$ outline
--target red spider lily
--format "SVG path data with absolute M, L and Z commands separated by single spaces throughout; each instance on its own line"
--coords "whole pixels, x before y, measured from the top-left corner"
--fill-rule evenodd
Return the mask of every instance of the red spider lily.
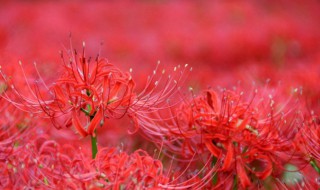
M 270 95 L 270 100 L 256 101 L 258 95 L 255 93 L 253 98 L 247 103 L 242 99 L 243 93 L 237 95 L 231 92 L 224 91 L 220 103 L 215 93 L 211 91 L 207 91 L 205 96 L 201 96 L 194 100 L 193 124 L 202 128 L 200 134 L 201 135 L 205 145 L 212 155 L 218 158 L 222 157 L 224 161 L 219 171 L 223 172 L 232 173 L 237 176 L 241 187 L 245 188 L 252 185 L 249 175 L 255 175 L 259 180 L 264 180 L 271 175 L 276 165 L 278 171 L 281 170 L 281 166 L 285 163 L 291 154 L 292 143 L 290 141 L 291 135 L 287 134 L 289 130 L 296 130 L 299 126 L 295 123 L 287 123 L 297 115 L 290 115 L 290 111 L 283 108 L 279 108 L 279 110 L 275 110 L 276 104 L 274 100 Z M 286 157 L 280 156 L 285 153 L 289 155 Z M 280 105 L 282 107 L 286 105 Z
M 47 87 L 37 69 L 39 80 L 43 85 L 41 87 L 37 81 L 35 85 L 31 85 L 28 81 L 25 71 L 21 66 L 28 89 L 31 93 L 26 96 L 20 93 L 10 79 L 1 72 L 3 78 L 10 87 L 12 93 L 5 91 L 2 95 L 3 97 L 21 110 L 44 115 L 52 119 L 53 123 L 59 128 L 62 126 L 70 127 L 72 123 L 76 130 L 81 136 L 94 135 L 95 128 L 107 118 L 122 118 L 127 112 L 133 120 L 137 130 L 148 115 L 148 113 L 154 113 L 168 107 L 168 98 L 171 97 L 179 91 L 179 85 L 183 81 L 185 74 L 184 70 L 179 72 L 181 66 L 175 67 L 174 71 L 180 73 L 171 75 L 166 80 L 164 77 L 165 69 L 159 75 L 158 66 L 154 71 L 153 75 L 148 78 L 147 84 L 140 94 L 135 94 L 133 91 L 135 85 L 130 74 L 122 72 L 117 67 L 98 57 L 93 61 L 85 57 L 85 45 L 83 45 L 83 50 L 80 58 L 75 50 L 71 52 L 67 63 L 61 53 L 64 68 L 63 73 L 51 87 Z
M 134 96 L 132 91 L 134 87 L 134 83 L 131 78 L 130 74 L 121 72 L 120 70 L 113 65 L 109 63 L 104 59 L 97 57 L 94 63 L 91 63 L 90 59 L 87 61 L 83 49 L 83 53 L 78 61 L 77 52 L 73 53 L 71 59 L 68 65 L 63 59 L 64 65 L 64 73 L 57 81 L 53 87 L 55 98 L 55 103 L 54 107 L 51 106 L 48 111 L 44 109 L 44 112 L 53 117 L 57 117 L 62 114 L 72 111 L 72 122 L 77 130 L 82 136 L 86 136 L 88 134 L 92 135 L 94 130 L 104 118 L 121 118 L 128 110 Z M 92 120 L 89 125 L 85 128 L 81 123 L 78 115 L 82 112 Z
M 194 98 L 189 102 L 182 104 L 180 108 L 176 112 L 176 117 L 171 120 L 171 123 L 162 125 L 164 127 L 162 131 L 165 138 L 160 139 L 167 148 L 176 154 L 180 151 L 184 157 L 189 157 L 194 154 L 199 153 L 209 153 L 220 162 L 220 166 L 213 169 L 208 169 L 207 173 L 213 173 L 215 172 L 224 173 L 230 176 L 236 176 L 239 182 L 239 187 L 246 188 L 253 185 L 253 180 L 251 176 L 262 181 L 272 175 L 277 176 L 277 172 L 283 170 L 282 165 L 288 161 L 293 153 L 293 149 L 292 139 L 297 132 L 301 124 L 296 114 L 292 112 L 292 108 L 287 107 L 290 100 L 282 104 L 274 102 L 276 101 L 270 94 L 266 100 L 263 94 L 258 94 L 256 90 L 247 101 L 243 96 L 243 93 L 238 93 L 230 91 L 222 91 L 221 98 L 213 90 L 209 90 Z M 226 182 L 217 175 L 218 178 L 217 187 Z M 230 182 L 234 182 L 234 177 L 230 177 Z M 278 171 L 274 172 L 275 165 Z

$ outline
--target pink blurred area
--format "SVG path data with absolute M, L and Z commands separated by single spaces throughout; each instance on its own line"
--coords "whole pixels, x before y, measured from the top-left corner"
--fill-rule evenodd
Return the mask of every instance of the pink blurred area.
M 17 59 L 21 59 L 25 61 L 39 61 L 43 63 L 59 63 L 59 51 L 69 47 L 69 33 L 71 33 L 74 47 L 81 48 L 82 41 L 86 41 L 88 53 L 94 56 L 101 50 L 102 55 L 121 67 L 126 68 L 133 67 L 135 72 L 139 72 L 146 67 L 150 70 L 159 59 L 165 64 L 190 64 L 197 68 L 195 72 L 207 72 L 216 74 L 220 70 L 230 70 L 239 65 L 256 63 L 263 64 L 270 64 L 274 67 L 280 67 L 284 64 L 289 66 L 293 64 L 291 60 L 304 60 L 319 57 L 320 39 L 320 2 L 312 1 L 279 1 L 275 2 L 265 1 L 143 1 L 124 1 L 119 4 L 115 1 L 105 2 L 99 1 L 95 2 L 73 1 L 69 2 L 37 1 L 6 3 L 1 2 L 0 11 L 0 46 L 2 55 L 12 55 Z M 104 44 L 101 48 L 100 42 Z

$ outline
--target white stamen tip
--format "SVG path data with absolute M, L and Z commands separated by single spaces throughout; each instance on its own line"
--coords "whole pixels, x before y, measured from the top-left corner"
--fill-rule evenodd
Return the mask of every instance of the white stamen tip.
M 274 103 L 273 99 L 272 101 L 271 99 L 270 107 L 273 107 Z

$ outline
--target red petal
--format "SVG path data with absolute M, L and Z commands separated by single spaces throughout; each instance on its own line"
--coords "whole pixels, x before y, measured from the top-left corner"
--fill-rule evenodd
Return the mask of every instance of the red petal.
M 102 98 L 104 99 L 105 98 L 109 98 L 106 96 L 110 96 L 108 95 L 110 90 L 109 87 L 109 82 L 110 84 L 109 80 L 109 76 L 104 76 L 103 83 L 103 91 Z
M 218 158 L 219 157 L 221 152 L 220 149 L 219 149 L 215 146 L 213 144 L 210 140 L 206 140 L 205 143 L 205 144 L 208 149 L 214 156 Z
M 229 143 L 226 156 L 224 162 L 223 166 L 222 166 L 221 170 L 227 170 L 231 165 L 233 159 L 234 153 L 233 146 L 231 142 L 229 142 Z
M 58 100 L 62 101 L 62 102 L 66 101 L 66 99 L 62 90 L 58 85 L 55 85 L 53 88 L 55 94 L 55 98 Z
M 217 112 L 218 111 L 217 108 L 218 110 L 218 105 L 217 98 L 218 100 L 216 93 L 213 91 L 207 91 L 207 101 L 208 105 L 212 108 L 213 111 Z
M 94 130 L 100 122 L 102 120 L 103 116 L 103 111 L 101 110 L 99 110 L 95 115 L 91 122 L 90 123 L 88 127 L 88 130 L 87 130 L 90 135 L 92 135 L 94 131 Z
M 131 120 L 132 118 L 133 124 L 133 130 L 128 129 L 128 133 L 131 135 L 132 134 L 134 134 L 139 130 L 140 126 L 139 128 L 139 123 L 137 118 L 136 115 L 132 114 L 130 115 L 129 116 Z
M 236 169 L 237 169 L 238 178 L 240 181 L 242 187 L 245 188 L 251 185 L 251 182 L 247 175 L 240 157 L 237 157 Z
M 76 112 L 73 112 L 72 121 L 72 122 L 76 129 L 82 137 L 84 137 L 88 135 L 88 134 L 81 124 Z
M 123 84 L 117 81 L 114 85 L 110 91 L 109 98 L 109 99 L 113 99 L 115 96 L 116 98 L 119 92 L 119 90 L 122 85 L 120 84 Z M 111 100 L 108 100 L 108 104 L 109 102 Z

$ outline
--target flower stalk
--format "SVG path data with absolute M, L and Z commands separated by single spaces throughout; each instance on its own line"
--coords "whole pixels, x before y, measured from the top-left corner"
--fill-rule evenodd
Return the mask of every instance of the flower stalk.
M 93 135 L 91 135 L 91 147 L 92 155 L 92 159 L 95 159 L 98 152 L 97 143 L 97 134 L 95 129 Z
M 91 133 L 91 145 L 92 159 L 95 159 L 98 152 L 97 143 L 97 133 L 95 128 L 92 135 Z M 92 109 L 90 105 L 87 106 L 87 111 L 86 109 L 82 109 L 83 112 L 88 116 L 89 116 L 90 120 L 90 124 L 94 118 L 96 114 L 96 112 L 92 115 L 90 115 L 91 109 Z M 87 93 L 89 97 L 91 95 Z

